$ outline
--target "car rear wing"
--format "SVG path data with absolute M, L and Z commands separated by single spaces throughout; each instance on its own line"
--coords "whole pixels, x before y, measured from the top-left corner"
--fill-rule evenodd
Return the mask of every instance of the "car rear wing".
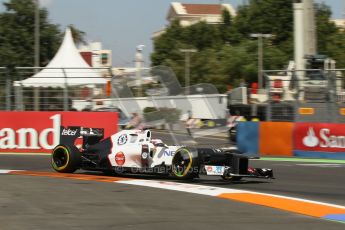
M 68 127 L 61 126 L 60 129 L 60 144 L 69 145 L 75 145 L 76 141 L 78 138 L 82 137 L 83 141 L 82 142 L 83 147 L 85 147 L 85 145 L 90 145 L 94 144 L 98 142 L 102 139 L 104 138 L 104 129 L 102 128 L 86 128 L 78 126 L 66 126 Z
M 74 145 L 76 139 L 80 137 L 81 126 L 67 126 L 69 127 L 60 126 L 60 144 L 69 145 Z

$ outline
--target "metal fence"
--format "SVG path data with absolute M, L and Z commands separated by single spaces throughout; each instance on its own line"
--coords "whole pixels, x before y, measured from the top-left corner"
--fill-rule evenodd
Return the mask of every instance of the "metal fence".
M 65 111 L 74 110 L 71 105 L 73 100 L 91 100 L 95 98 L 103 98 L 107 97 L 107 84 L 96 84 L 92 81 L 102 79 L 111 82 L 112 76 L 111 69 L 105 68 L 42 68 L 22 67 L 10 68 L 0 67 L 0 110 L 15 111 Z M 37 73 L 43 70 L 48 77 L 34 76 L 34 83 L 27 84 L 26 80 L 29 79 Z M 85 71 L 94 71 L 89 73 Z
M 239 115 L 244 116 L 247 120 L 258 119 L 262 121 L 281 121 L 304 122 L 335 122 L 340 123 L 345 122 L 345 69 L 329 69 L 325 70 L 313 69 L 308 70 L 292 71 L 280 70 L 264 71 L 265 80 L 264 87 L 260 89 L 253 83 L 250 88 L 240 87 L 233 90 L 228 94 L 228 105 L 231 115 Z
M 310 69 L 309 70 L 293 71 L 266 71 L 265 91 L 266 95 L 267 110 L 266 119 L 272 121 L 284 121 L 307 122 L 345 122 L 345 114 L 343 111 L 345 107 L 345 90 L 344 77 L 345 69 L 330 69 L 326 70 Z
M 0 67 L 0 110 L 11 110 L 11 101 L 13 100 L 12 96 L 13 97 L 11 90 L 11 83 L 8 72 L 8 69 L 4 67 Z
M 215 87 L 209 84 L 199 84 L 191 86 L 187 89 L 181 85 L 175 75 L 170 68 L 162 66 L 147 69 L 143 69 L 129 73 L 124 73 L 115 76 L 110 69 L 98 68 L 83 69 L 75 68 L 43 68 L 21 67 L 10 69 L 2 68 L 2 76 L 0 76 L 0 87 L 4 88 L 3 92 L 2 106 L 1 110 L 30 111 L 61 111 L 76 110 L 80 111 L 97 110 L 107 108 L 120 108 L 125 114 L 129 115 L 132 113 L 142 113 L 146 107 L 165 108 L 177 108 L 184 115 L 191 113 L 194 117 L 203 118 L 225 118 L 226 110 L 226 99 L 225 95 L 220 95 Z M 102 77 L 86 76 L 85 70 L 91 70 L 101 72 Z M 105 79 L 107 84 L 93 84 L 92 81 L 100 78 Z
M 125 76 L 129 81 L 114 76 L 110 68 L 90 68 L 90 70 L 101 72 L 102 77 L 84 77 L 86 69 L 70 68 L 36 68 L 22 67 L 10 68 L 0 67 L 0 110 L 15 111 L 62 111 L 75 110 L 73 103 L 78 101 L 82 106 L 77 109 L 84 110 L 97 108 L 97 103 L 101 103 L 112 98 L 111 104 L 115 103 L 117 99 L 125 97 L 134 99 L 136 90 L 142 95 L 144 90 L 151 93 L 146 100 L 153 100 L 155 92 L 169 92 L 171 96 L 183 95 L 185 90 L 180 85 L 173 73 L 164 68 L 142 71 L 141 75 L 165 75 L 165 80 L 161 76 L 160 81 L 164 83 L 164 87 L 156 88 L 149 90 L 142 88 L 138 88 L 138 73 L 133 73 L 132 77 Z M 264 71 L 265 79 L 263 89 L 245 88 L 235 91 L 232 95 L 247 95 L 237 101 L 234 96 L 227 101 L 234 101 L 238 104 L 229 106 L 230 112 L 236 116 L 237 112 L 249 118 L 257 117 L 261 120 L 275 121 L 334 122 L 345 122 L 345 69 L 329 69 L 324 71 L 318 70 L 288 71 L 284 70 Z M 27 86 L 23 80 L 30 78 L 42 69 L 50 75 L 49 79 L 39 77 L 40 87 Z M 187 90 L 196 93 L 202 92 L 217 95 L 216 89 L 209 86 L 198 85 Z M 211 101 L 208 105 L 218 105 L 212 111 L 227 110 L 226 104 Z M 93 78 L 98 78 L 106 79 L 108 83 L 99 85 L 90 83 Z M 55 85 L 51 83 L 52 79 L 62 79 L 63 84 Z M 69 84 L 71 79 L 78 79 L 79 84 Z M 188 108 L 196 111 L 193 106 L 195 102 L 190 102 Z M 225 112 L 216 113 L 217 118 Z M 196 106 L 200 108 L 205 106 Z

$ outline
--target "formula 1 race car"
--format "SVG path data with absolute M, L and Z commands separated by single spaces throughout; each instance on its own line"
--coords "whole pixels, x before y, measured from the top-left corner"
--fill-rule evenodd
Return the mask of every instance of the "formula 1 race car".
M 72 173 L 79 169 L 95 171 L 101 171 L 107 173 L 130 173 L 153 174 L 163 174 L 172 176 L 181 179 L 190 179 L 198 177 L 201 174 L 217 176 L 221 176 L 224 180 L 233 181 L 239 180 L 243 177 L 267 178 L 273 178 L 273 173 L 271 169 L 255 168 L 248 167 L 249 158 L 242 154 L 234 148 L 221 148 L 217 149 L 209 148 L 198 148 L 182 146 L 168 146 L 159 139 L 151 139 L 151 130 L 123 130 L 104 139 L 104 129 L 75 127 L 69 127 L 61 127 L 60 134 L 60 144 L 55 147 L 52 152 L 51 163 L 54 170 L 63 173 Z

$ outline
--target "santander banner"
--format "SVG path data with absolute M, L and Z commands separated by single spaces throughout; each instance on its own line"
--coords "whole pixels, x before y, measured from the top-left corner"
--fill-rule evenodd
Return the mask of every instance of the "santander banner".
M 0 152 L 11 152 L 48 153 L 59 143 L 60 133 L 60 126 L 78 126 L 96 128 L 105 128 L 105 138 L 117 132 L 118 126 L 118 114 L 115 112 L 0 112 Z
M 320 123 L 295 123 L 294 140 L 295 146 L 295 150 L 311 151 L 326 152 L 345 152 L 345 124 Z

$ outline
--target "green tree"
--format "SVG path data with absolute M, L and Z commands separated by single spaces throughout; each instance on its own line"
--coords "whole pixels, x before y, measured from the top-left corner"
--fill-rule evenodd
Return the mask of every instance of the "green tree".
M 329 56 L 332 57 L 332 55 L 331 55 L 335 50 L 331 49 L 331 48 L 330 44 L 335 42 L 339 43 L 335 40 L 335 35 L 337 34 L 338 30 L 333 22 L 330 21 L 330 20 L 332 13 L 328 5 L 322 4 L 316 4 L 316 16 L 317 40 L 317 49 L 319 54 L 324 54 Z
M 336 64 L 337 68 L 344 68 L 345 64 L 345 51 L 344 53 L 345 47 L 345 31 L 339 30 L 328 39 L 332 41 L 333 42 L 326 43 L 326 46 L 324 47 L 329 57 L 334 58 L 332 59 L 336 60 Z
M 205 22 L 200 22 L 195 24 L 188 27 L 184 28 L 185 32 L 184 35 L 182 42 L 188 46 L 193 47 L 200 51 L 210 48 L 217 48 L 223 43 L 221 33 L 217 26 L 213 25 L 210 25 Z
M 154 41 L 154 51 L 152 58 L 152 65 L 167 65 L 174 70 L 180 82 L 184 83 L 184 58 L 179 50 L 181 48 L 196 48 L 199 52 L 191 56 L 191 84 L 204 83 L 213 83 L 222 93 L 228 85 L 237 86 L 243 79 L 249 84 L 257 80 L 258 62 L 258 46 L 257 39 L 250 38 L 250 33 L 265 33 L 274 35 L 269 39 L 263 39 L 264 53 L 264 69 L 284 69 L 288 64 L 289 60 L 293 60 L 293 1 L 279 0 L 249 0 L 247 4 L 239 7 L 236 17 L 232 18 L 228 12 L 223 12 L 223 23 L 216 25 L 211 25 L 201 22 L 188 27 L 181 27 L 178 22 L 174 22 L 167 31 Z M 316 12 L 315 16 L 317 29 L 318 49 L 319 53 L 334 58 L 340 67 L 345 64 L 345 56 L 341 51 L 345 44 L 345 33 L 336 28 L 330 20 L 331 12 L 329 7 L 324 4 L 315 4 Z
M 6 11 L 0 14 L 0 66 L 34 66 L 34 14 L 36 7 L 34 0 L 11 0 L 3 4 L 5 5 Z M 49 61 L 54 55 L 61 41 L 62 35 L 57 25 L 49 23 L 48 18 L 48 13 L 46 9 L 42 8 L 40 10 L 40 55 L 41 65 L 43 66 L 49 62 Z
M 155 50 L 156 51 L 151 54 L 151 61 L 153 66 L 163 65 L 170 61 L 167 60 L 177 60 L 182 59 L 182 55 L 179 51 L 179 50 L 183 45 L 181 44 L 183 39 L 182 40 L 183 35 L 181 34 L 185 33 L 185 29 L 180 26 L 179 21 L 174 21 L 167 29 L 164 34 L 154 40 L 154 44 Z
M 279 44 L 291 38 L 293 29 L 293 20 L 292 1 L 280 0 L 250 0 L 248 5 L 244 5 L 239 7 L 237 16 L 234 21 L 234 24 L 237 29 L 243 36 L 243 38 L 247 38 L 251 33 L 265 33 L 274 35 L 273 44 Z
M 234 41 L 234 36 L 235 32 L 233 29 L 233 19 L 231 15 L 228 10 L 223 10 L 222 13 L 223 23 L 221 23 L 219 28 L 221 36 L 222 39 L 224 43 L 229 44 L 233 43 Z
M 86 40 L 85 39 L 86 34 L 85 32 L 78 29 L 73 25 L 69 25 L 69 27 L 70 27 L 73 39 L 76 44 L 85 44 L 83 45 L 87 44 Z

